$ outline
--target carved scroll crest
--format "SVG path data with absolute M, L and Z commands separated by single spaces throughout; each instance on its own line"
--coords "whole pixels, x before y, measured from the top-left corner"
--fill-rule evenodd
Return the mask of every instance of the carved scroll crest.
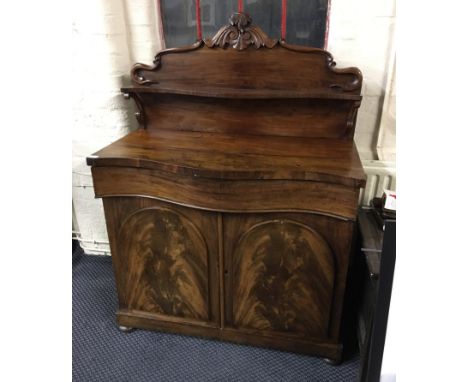
M 337 68 L 332 56 L 328 51 L 313 47 L 292 45 L 283 40 L 272 39 L 257 26 L 252 25 L 252 18 L 246 13 L 236 12 L 229 17 L 230 24 L 224 26 L 211 38 L 200 40 L 189 46 L 165 49 L 157 53 L 152 66 L 139 63 L 134 65 L 131 72 L 132 83 L 139 86 L 149 86 L 161 84 L 156 72 L 162 68 L 163 56 L 175 54 L 189 54 L 200 49 L 212 49 L 217 47 L 224 49 L 232 47 L 238 51 L 242 51 L 252 47 L 257 50 L 261 48 L 279 48 L 288 50 L 292 52 L 308 54 L 323 57 L 323 63 L 333 76 L 327 76 L 326 81 L 321 85 L 324 91 L 330 90 L 335 93 L 360 93 L 363 78 L 359 68 Z M 144 118 L 144 113 L 140 111 L 139 119 Z M 249 59 L 255 61 L 255 56 L 249 56 Z M 208 55 L 206 60 L 214 58 Z M 354 117 L 350 116 L 350 120 L 354 121 Z M 188 55 L 185 60 L 190 61 Z M 160 78 L 164 80 L 164 75 Z M 234 60 L 239 59 L 232 57 Z
M 278 42 L 278 40 L 269 38 L 259 27 L 251 25 L 252 21 L 251 17 L 247 14 L 243 13 L 233 13 L 230 18 L 230 24 L 223 27 L 217 32 L 213 38 L 208 38 L 204 40 L 206 46 L 210 48 L 219 47 L 223 48 L 232 47 L 240 51 L 245 49 L 254 44 L 257 50 L 261 47 L 273 48 Z

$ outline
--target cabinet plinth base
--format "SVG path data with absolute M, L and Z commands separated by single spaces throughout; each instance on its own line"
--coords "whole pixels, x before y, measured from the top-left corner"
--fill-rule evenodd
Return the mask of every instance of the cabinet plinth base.
M 338 343 L 306 339 L 300 337 L 286 336 L 279 337 L 256 331 L 228 327 L 220 328 L 213 324 L 202 322 L 196 323 L 191 320 L 187 321 L 183 319 L 175 319 L 171 317 L 162 317 L 159 315 L 145 312 L 135 311 L 119 310 L 116 315 L 119 326 L 129 327 L 147 330 L 153 330 L 175 334 L 186 335 L 215 340 L 227 341 L 245 345 L 264 347 L 296 353 L 324 357 L 332 362 L 339 364 L 342 358 L 342 344 Z

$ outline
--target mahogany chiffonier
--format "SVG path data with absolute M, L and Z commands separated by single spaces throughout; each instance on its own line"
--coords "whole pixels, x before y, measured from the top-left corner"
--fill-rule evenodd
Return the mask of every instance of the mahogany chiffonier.
M 157 54 L 152 66 L 136 64 L 131 71 L 133 86 L 121 89 L 125 96 L 135 101 L 140 128 L 89 157 L 96 195 L 103 200 L 119 303 L 117 321 L 121 329 L 142 328 L 199 336 L 316 355 L 338 362 L 341 358 L 340 328 L 343 302 L 360 189 L 365 183 L 365 176 L 353 139 L 357 112 L 361 99 L 362 74 L 357 68 L 337 69 L 330 53 L 320 49 L 292 45 L 270 38 L 243 13 L 235 13 L 213 38 L 198 41 L 191 46 L 164 50 Z

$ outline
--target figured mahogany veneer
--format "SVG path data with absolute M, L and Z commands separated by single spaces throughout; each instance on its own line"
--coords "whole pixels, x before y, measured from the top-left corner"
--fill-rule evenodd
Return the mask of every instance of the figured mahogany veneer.
M 128 98 L 133 98 L 138 109 L 136 116 L 142 127 L 87 158 L 91 166 L 96 196 L 103 199 L 119 301 L 117 316 L 119 326 L 161 330 L 318 355 L 338 361 L 341 357 L 340 328 L 343 302 L 359 193 L 365 182 L 365 176 L 353 139 L 357 111 L 361 98 L 362 75 L 357 68 L 336 69 L 331 54 L 319 49 L 293 46 L 268 38 L 243 12 L 231 16 L 231 24 L 221 29 L 214 37 L 185 48 L 168 49 L 157 54 L 153 66 L 136 64 L 131 72 L 134 86 L 121 89 Z

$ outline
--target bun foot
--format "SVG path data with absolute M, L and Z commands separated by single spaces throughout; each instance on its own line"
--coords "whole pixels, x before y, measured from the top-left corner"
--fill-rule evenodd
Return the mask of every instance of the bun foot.
M 337 366 L 341 364 L 342 362 L 341 358 L 340 360 L 338 360 L 327 358 L 322 359 L 328 364 L 332 366 Z
M 118 328 L 121 332 L 128 333 L 129 333 L 135 330 L 133 327 L 129 327 L 121 325 L 119 325 Z

